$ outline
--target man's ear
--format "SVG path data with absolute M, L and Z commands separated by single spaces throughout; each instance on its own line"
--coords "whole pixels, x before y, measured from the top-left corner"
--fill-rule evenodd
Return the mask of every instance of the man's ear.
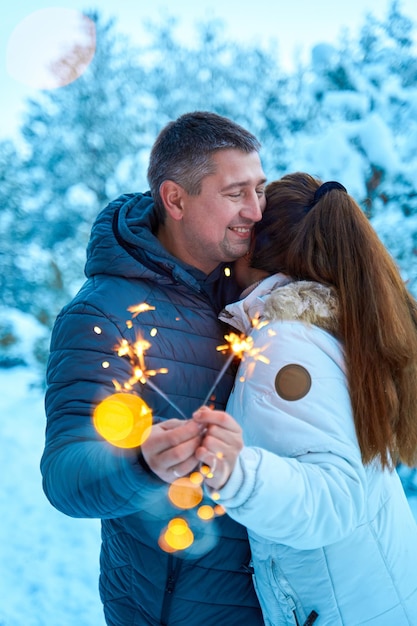
M 183 217 L 183 197 L 185 193 L 184 189 L 178 184 L 170 180 L 165 180 L 160 187 L 160 195 L 168 215 L 173 219 L 177 221 L 181 220 Z

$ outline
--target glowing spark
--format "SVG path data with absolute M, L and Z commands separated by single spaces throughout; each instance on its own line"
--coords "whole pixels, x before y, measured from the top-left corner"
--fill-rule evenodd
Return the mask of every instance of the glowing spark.
M 224 269 L 224 273 L 226 277 L 230 277 L 231 275 L 231 269 L 229 267 L 225 267 Z
M 247 337 L 243 334 L 239 336 L 235 333 L 231 333 L 224 336 L 228 343 L 217 347 L 217 351 L 224 351 L 230 349 L 231 353 L 218 374 L 203 403 L 203 405 L 207 404 L 213 392 L 228 368 L 235 357 L 243 359 L 246 352 L 253 357 L 260 358 L 258 355 L 260 349 L 253 349 L 253 340 L 251 336 Z
M 95 325 L 94 329 L 93 329 L 96 334 L 100 334 L 102 333 L 102 329 L 100 327 L 96 326 Z
M 102 366 L 105 370 L 106 369 L 110 367 L 110 363 L 108 361 L 104 361 L 102 362 Z
M 232 356 L 236 355 L 242 358 L 244 352 L 245 352 L 252 348 L 253 343 L 253 339 L 251 337 L 247 337 L 243 335 L 238 336 L 238 335 L 232 332 L 224 337 L 228 342 L 228 344 L 222 345 L 215 348 L 219 351 L 224 351 L 228 349 L 232 350 L 233 354 Z
M 151 345 L 148 341 L 141 339 L 132 344 L 131 344 L 124 338 L 116 349 L 118 356 L 124 357 L 124 356 L 128 357 L 133 369 L 133 375 L 131 379 L 129 379 L 129 384 L 132 385 L 139 381 L 145 383 L 148 376 L 153 376 L 159 373 L 167 373 L 167 368 L 161 368 L 157 370 L 146 370 L 144 355 L 147 349 L 149 349 Z
M 243 360 L 247 356 L 251 357 L 252 359 L 266 363 L 269 363 L 269 359 L 260 354 L 263 348 L 254 348 L 252 336 L 246 337 L 246 335 L 238 335 L 235 333 L 228 333 L 230 334 L 224 336 L 224 337 L 228 343 L 222 346 L 217 346 L 217 350 L 222 352 L 230 349 L 230 354 L 216 378 L 205 398 L 203 404 L 207 404 L 213 392 L 223 377 L 227 369 L 235 357 L 237 357 Z M 255 318 L 251 323 L 259 329 L 269 322 L 259 322 L 259 320 Z
M 130 306 L 127 310 L 132 313 L 132 317 L 134 318 L 139 314 L 143 312 L 154 310 L 156 308 L 144 302 L 137 305 Z
M 167 403 L 185 419 L 188 419 L 181 409 L 154 383 L 149 378 L 158 374 L 166 374 L 169 370 L 166 368 L 153 369 L 151 370 L 147 369 L 145 363 L 145 353 L 151 346 L 150 342 L 144 339 L 139 339 L 133 344 L 129 343 L 125 338 L 115 349 L 119 357 L 127 357 L 132 367 L 132 375 L 124 386 L 126 389 L 130 389 L 137 383 L 146 384 L 162 397 Z M 140 307 L 144 310 L 145 303 L 132 308 L 136 308 Z M 146 310 L 154 309 L 154 307 L 150 307 Z
M 153 328 L 150 332 L 151 337 L 152 337 L 156 336 L 157 332 L 158 332 L 156 328 Z

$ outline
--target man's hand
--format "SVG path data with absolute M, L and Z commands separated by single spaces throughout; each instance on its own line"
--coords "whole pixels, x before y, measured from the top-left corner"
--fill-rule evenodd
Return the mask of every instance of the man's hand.
M 152 426 L 151 433 L 141 447 L 142 454 L 147 464 L 156 475 L 164 481 L 170 483 L 177 478 L 193 471 L 198 463 L 195 452 L 201 441 L 204 426 L 193 420 L 170 419 Z
M 243 440 L 241 428 L 234 418 L 224 411 L 216 411 L 204 406 L 193 413 L 193 419 L 196 423 L 204 425 L 204 437 L 201 444 L 197 449 L 195 453 L 197 459 L 206 464 L 211 468 L 212 477 L 206 477 L 205 482 L 208 486 L 215 489 L 219 489 L 224 486 L 233 470 L 238 456 L 243 447 Z

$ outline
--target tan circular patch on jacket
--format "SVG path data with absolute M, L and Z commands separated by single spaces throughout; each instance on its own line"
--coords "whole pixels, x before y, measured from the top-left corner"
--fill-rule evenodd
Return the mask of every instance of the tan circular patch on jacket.
M 279 370 L 275 379 L 275 387 L 279 396 L 285 400 L 290 401 L 298 400 L 307 395 L 311 387 L 311 377 L 307 369 L 297 364 L 288 364 Z

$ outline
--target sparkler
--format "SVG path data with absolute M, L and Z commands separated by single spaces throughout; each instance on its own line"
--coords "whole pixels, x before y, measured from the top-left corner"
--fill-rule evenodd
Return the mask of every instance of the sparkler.
M 126 339 L 123 339 L 120 345 L 116 346 L 117 354 L 122 357 L 126 356 L 129 360 L 132 366 L 133 374 L 125 385 L 125 389 L 131 389 L 138 381 L 142 384 L 146 384 L 162 397 L 165 401 L 185 419 L 188 419 L 181 409 L 149 378 L 161 373 L 164 374 L 168 372 L 168 368 L 160 368 L 156 370 L 146 369 L 144 353 L 150 348 L 151 344 L 144 339 L 137 340 L 134 344 L 130 344 Z
M 123 390 L 131 390 L 136 383 L 146 384 L 165 400 L 182 418 L 188 419 L 184 413 L 151 379 L 154 375 L 168 373 L 168 368 L 160 368 L 155 370 L 147 369 L 145 361 L 145 353 L 151 346 L 150 342 L 141 338 L 132 344 L 124 339 L 115 348 L 118 356 L 128 358 L 132 368 L 132 376 L 122 385 L 113 379 L 116 389 Z M 201 484 L 206 479 L 212 478 L 218 462 L 215 457 L 212 467 L 200 463 L 199 472 L 194 472 L 188 477 L 181 477 L 172 483 L 169 492 L 169 498 L 177 508 L 186 509 L 198 507 L 203 496 Z M 243 359 L 245 355 L 268 362 L 260 353 L 262 349 L 254 349 L 252 337 L 231 333 L 225 336 L 227 344 L 216 347 L 218 351 L 231 351 L 204 400 L 203 405 L 207 404 L 217 386 L 235 357 Z M 193 533 L 186 522 L 180 518 L 174 518 L 162 532 L 158 543 L 163 550 L 170 552 L 187 549 L 194 541 Z M 201 505 L 198 510 L 198 516 L 203 520 L 209 520 L 218 515 L 223 515 L 225 511 L 219 504 L 212 507 L 208 505 Z M 141 303 L 128 308 L 134 319 L 140 313 L 156 309 L 145 303 Z M 97 327 L 93 330 L 99 335 L 102 331 Z M 129 320 L 126 324 L 130 329 L 133 323 Z M 257 320 L 253 320 L 253 326 L 259 327 Z M 156 333 L 156 329 L 152 329 L 151 336 Z M 216 494 L 212 494 L 213 500 L 217 499 Z
M 236 356 L 240 356 L 242 359 L 243 352 L 249 348 L 250 342 L 250 338 L 247 338 L 243 335 L 239 336 L 234 333 L 230 333 L 229 335 L 225 335 L 225 339 L 229 342 L 228 344 L 216 347 L 218 351 L 224 351 L 230 348 L 231 352 L 217 376 L 212 386 L 208 392 L 202 404 L 206 405 L 215 389 L 233 360 Z
M 217 347 L 217 351 L 225 351 L 230 348 L 231 352 L 217 376 L 212 386 L 206 396 L 203 402 L 203 405 L 207 404 L 211 396 L 233 360 L 236 357 L 243 359 L 246 354 L 258 360 L 262 360 L 265 362 L 269 362 L 269 360 L 260 354 L 261 350 L 260 348 L 255 349 L 253 346 L 253 340 L 251 336 L 245 336 L 244 334 L 238 335 L 232 332 L 224 337 L 228 343 Z M 259 326 L 254 319 L 253 325 L 259 328 Z
M 184 412 L 149 378 L 159 373 L 168 373 L 167 368 L 160 368 L 157 370 L 152 370 L 146 369 L 144 353 L 150 348 L 151 344 L 144 339 L 139 339 L 133 344 L 129 343 L 126 339 L 123 339 L 120 344 L 115 348 L 119 356 L 128 358 L 132 366 L 133 374 L 129 380 L 124 386 L 125 389 L 131 389 L 138 381 L 142 384 L 147 384 L 157 393 L 184 419 L 188 419 Z M 213 384 L 207 394 L 202 404 L 206 405 L 234 358 L 237 357 L 243 360 L 244 354 L 248 354 L 253 357 L 269 362 L 269 361 L 260 355 L 260 349 L 253 349 L 253 337 L 248 337 L 243 334 L 239 335 L 232 332 L 224 336 L 228 343 L 217 347 L 217 351 L 225 351 L 230 348 L 231 352 L 217 376 Z M 133 318 L 144 312 L 156 309 L 144 302 L 139 304 L 128 307 L 128 311 L 132 313 Z M 254 327 L 260 328 L 259 320 L 255 318 L 251 321 Z M 117 381 L 113 381 L 116 387 L 118 385 Z

